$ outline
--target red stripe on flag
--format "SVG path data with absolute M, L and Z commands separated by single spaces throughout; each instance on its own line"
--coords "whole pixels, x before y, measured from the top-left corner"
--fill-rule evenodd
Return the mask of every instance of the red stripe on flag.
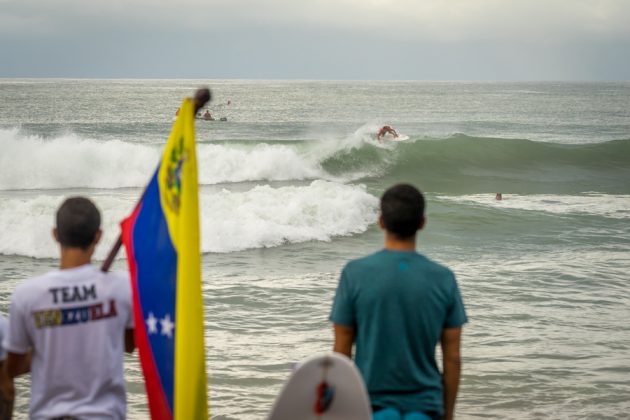
M 172 420 L 172 415 L 168 403 L 161 384 L 149 342 L 146 330 L 144 316 L 142 312 L 137 282 L 137 268 L 133 248 L 133 229 L 136 218 L 142 206 L 141 202 L 131 215 L 121 223 L 122 233 L 122 239 L 126 250 L 133 293 L 134 329 L 135 341 L 139 351 L 140 360 L 145 379 L 145 386 L 152 420 Z

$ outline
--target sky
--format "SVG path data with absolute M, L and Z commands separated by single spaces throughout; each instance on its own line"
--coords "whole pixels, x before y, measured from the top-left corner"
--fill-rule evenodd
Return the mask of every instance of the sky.
M 0 77 L 144 78 L 384 80 L 449 80 L 526 81 L 530 80 L 609 81 L 630 80 L 630 0 L 162 0 L 0 0 Z

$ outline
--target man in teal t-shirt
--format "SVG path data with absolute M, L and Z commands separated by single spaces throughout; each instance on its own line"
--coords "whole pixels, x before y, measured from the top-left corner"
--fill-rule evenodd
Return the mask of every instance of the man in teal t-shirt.
M 416 253 L 416 234 L 424 225 L 424 197 L 414 186 L 401 184 L 390 188 L 382 196 L 379 223 L 385 234 L 385 248 L 374 254 L 348 263 L 342 272 L 329 320 L 334 323 L 335 337 L 334 351 L 351 357 L 353 342 L 356 346 L 355 361 L 367 386 L 375 418 L 421 418 L 452 419 L 461 370 L 460 347 L 462 325 L 468 321 L 455 277 L 451 270 Z M 438 370 L 434 350 L 440 342 L 443 354 L 443 374 Z

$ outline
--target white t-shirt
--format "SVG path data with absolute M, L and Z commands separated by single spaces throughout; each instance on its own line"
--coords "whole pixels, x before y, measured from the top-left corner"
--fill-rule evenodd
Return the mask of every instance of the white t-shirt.
M 12 297 L 9 320 L 9 331 L 4 343 L 7 351 L 24 355 L 32 348 L 30 419 L 41 419 L 62 416 L 73 416 L 83 419 L 125 418 L 126 410 L 125 386 L 123 374 L 124 330 L 133 327 L 131 288 L 127 274 L 101 272 L 94 266 L 88 264 L 76 268 L 53 271 L 26 281 L 17 287 Z

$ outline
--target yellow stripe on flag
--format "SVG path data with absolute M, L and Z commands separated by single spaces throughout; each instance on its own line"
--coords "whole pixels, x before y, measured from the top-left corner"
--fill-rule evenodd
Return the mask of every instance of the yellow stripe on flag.
M 172 242 L 177 253 L 177 290 L 176 303 L 175 356 L 173 419 L 180 420 L 208 419 L 208 413 L 204 339 L 203 304 L 201 284 L 199 215 L 197 168 L 194 121 L 194 106 L 192 100 L 185 99 L 180 109 L 179 114 L 165 148 L 158 176 L 160 187 L 160 197 Z

